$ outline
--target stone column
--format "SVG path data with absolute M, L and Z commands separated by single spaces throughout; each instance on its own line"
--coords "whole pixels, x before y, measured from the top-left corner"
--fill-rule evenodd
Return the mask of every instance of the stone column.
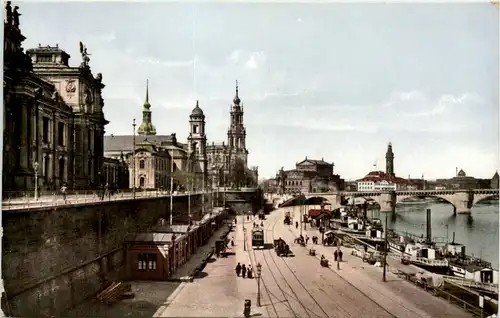
M 19 106 L 21 106 L 20 131 L 21 136 L 20 137 L 20 167 L 26 169 L 30 169 L 32 168 L 28 162 L 28 147 L 29 139 L 30 135 L 28 131 L 28 117 L 27 106 L 24 102 Z
M 454 194 L 453 202 L 452 202 L 455 208 L 454 211 L 455 212 L 459 214 L 470 214 L 471 212 L 471 208 L 473 197 L 472 195 L 472 200 L 469 194 L 469 192 L 466 191 L 462 192 L 458 192 Z

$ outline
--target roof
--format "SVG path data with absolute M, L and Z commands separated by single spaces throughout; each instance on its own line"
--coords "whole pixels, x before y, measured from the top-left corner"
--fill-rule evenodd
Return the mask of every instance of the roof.
M 109 135 L 104 137 L 104 152 L 119 151 L 127 152 L 133 150 L 134 139 L 134 135 Z M 162 146 L 168 144 L 176 143 L 176 138 L 174 133 L 170 135 L 151 135 L 147 136 L 143 135 L 135 135 L 136 145 L 145 141 L 146 140 L 158 146 Z
M 331 213 L 329 210 L 323 209 L 311 209 L 308 211 L 308 215 L 312 218 L 314 219 L 319 217 L 323 215 L 325 215 L 329 217 Z
M 172 244 L 172 239 L 174 234 L 176 235 L 176 241 L 182 238 L 183 235 L 179 234 L 172 233 L 163 233 L 153 232 L 151 233 L 135 233 L 127 234 L 125 238 L 125 242 L 132 243 L 140 242 L 140 243 L 163 244 Z
M 384 181 L 384 180 L 390 183 L 397 184 L 401 184 L 410 185 L 414 183 L 410 181 L 410 180 L 390 175 L 387 174 L 382 171 L 372 171 L 363 178 L 356 181 L 368 181 L 377 182 Z
M 204 114 L 202 110 L 199 106 L 198 100 L 196 103 L 196 107 L 192 110 L 191 115 L 192 116 L 204 116 Z
M 309 159 L 306 157 L 304 160 L 296 164 L 297 165 L 303 164 L 303 163 L 307 162 L 312 163 L 318 165 L 322 165 L 333 166 L 333 163 L 331 163 L 327 162 L 322 159 L 321 160 Z
M 158 233 L 187 233 L 192 231 L 199 227 L 198 226 L 193 224 L 194 225 L 180 224 L 175 224 L 171 226 L 168 225 L 164 226 L 158 225 L 160 226 L 153 226 L 153 231 L 157 232 Z

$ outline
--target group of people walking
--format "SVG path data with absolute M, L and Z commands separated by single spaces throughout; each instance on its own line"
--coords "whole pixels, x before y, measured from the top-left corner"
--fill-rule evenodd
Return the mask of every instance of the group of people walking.
M 241 277 L 244 278 L 253 278 L 253 270 L 251 265 L 246 266 L 245 264 L 241 265 L 239 261 L 235 269 L 237 277 L 239 277 L 241 272 Z

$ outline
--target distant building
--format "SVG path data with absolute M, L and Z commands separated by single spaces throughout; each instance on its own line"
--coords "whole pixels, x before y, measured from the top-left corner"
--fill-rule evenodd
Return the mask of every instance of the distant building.
M 372 171 L 363 178 L 357 181 L 357 191 L 363 192 L 384 191 L 409 190 L 415 190 L 416 186 L 408 180 L 391 175 L 390 175 L 381 171 Z
M 128 165 L 124 157 L 118 159 L 105 157 L 103 163 L 103 174 L 102 178 L 104 184 L 108 184 L 109 188 L 120 189 L 129 188 L 129 176 Z
M 456 175 L 455 177 L 448 179 L 437 179 L 436 182 L 437 183 L 444 185 L 448 189 L 475 189 L 479 188 L 479 179 L 477 179 L 471 176 L 467 176 L 464 170 L 460 169 Z
M 492 189 L 498 189 L 500 188 L 499 175 L 497 171 L 496 171 L 494 175 L 491 180 L 490 187 Z
M 324 161 L 323 158 L 320 160 L 308 159 L 306 156 L 305 159 L 297 163 L 295 169 L 285 171 L 282 167 L 276 176 L 276 181 L 278 188 L 278 192 L 283 193 L 311 193 L 332 192 L 344 189 L 344 181 L 339 175 L 335 175 L 333 170 L 334 164 Z
M 415 190 L 419 187 L 409 179 L 397 177 L 394 171 L 394 154 L 391 143 L 389 142 L 386 153 L 386 172 L 380 171 L 370 171 L 364 178 L 357 180 L 357 191 L 363 192 L 382 191 L 411 190 Z
M 131 160 L 135 160 L 134 164 L 129 164 L 129 168 L 130 184 L 135 184 L 136 188 L 145 189 L 158 189 L 162 188 L 166 190 L 170 188 L 170 172 L 171 158 L 167 150 L 163 148 L 155 146 L 155 144 L 146 140 L 136 145 L 135 158 L 131 158 Z

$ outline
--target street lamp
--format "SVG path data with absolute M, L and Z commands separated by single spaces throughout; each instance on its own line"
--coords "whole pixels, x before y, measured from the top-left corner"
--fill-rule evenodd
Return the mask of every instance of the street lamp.
M 35 200 L 38 200 L 38 170 L 39 166 L 38 162 L 35 161 L 33 165 L 34 171 L 35 180 L 34 187 L 35 187 L 34 192 L 34 196 Z
M 170 226 L 172 226 L 173 218 L 173 179 L 174 167 L 173 152 L 172 155 L 170 159 L 171 164 L 170 171 L 170 204 L 169 208 L 170 214 L 169 222 Z
M 385 234 L 385 248 L 383 270 L 383 282 L 386 282 L 386 275 L 387 259 L 387 255 L 389 247 L 388 244 L 388 213 L 385 213 L 385 230 L 384 228 Z
M 261 306 L 260 284 L 261 272 L 262 266 L 259 261 L 259 263 L 256 265 L 257 271 L 257 282 L 258 286 L 257 297 L 257 306 L 261 307 L 259 306 Z

